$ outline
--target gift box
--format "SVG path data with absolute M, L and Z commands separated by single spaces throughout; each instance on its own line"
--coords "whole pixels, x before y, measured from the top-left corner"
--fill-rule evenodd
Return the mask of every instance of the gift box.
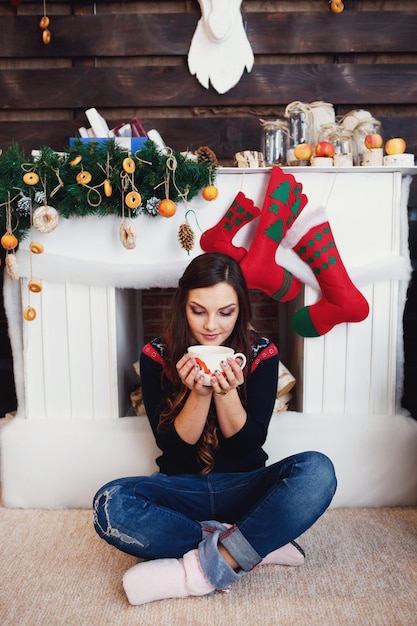
M 118 146 L 127 150 L 131 153 L 141 150 L 146 142 L 148 141 L 148 137 L 111 137 L 98 138 L 69 138 L 69 145 L 71 149 L 77 141 L 81 141 L 83 143 L 88 143 L 95 142 L 99 144 L 110 141 L 115 141 Z

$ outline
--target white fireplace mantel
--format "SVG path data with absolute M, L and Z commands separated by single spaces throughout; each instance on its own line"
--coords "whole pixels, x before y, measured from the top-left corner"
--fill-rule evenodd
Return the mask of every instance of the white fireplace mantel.
M 42 235 L 35 230 L 21 245 L 17 256 L 21 281 L 5 280 L 5 305 L 9 323 L 18 399 L 18 416 L 1 430 L 1 460 L 3 499 L 6 506 L 41 507 L 88 507 L 95 490 L 104 482 L 119 475 L 154 472 L 154 458 L 157 453 L 146 419 L 128 416 L 132 364 L 137 358 L 142 340 L 139 316 L 141 288 L 174 286 L 192 257 L 202 252 L 198 244 L 189 256 L 178 244 L 177 231 L 186 214 L 197 236 L 218 221 L 240 190 L 261 207 L 270 171 L 222 168 L 217 176 L 218 198 L 209 204 L 199 196 L 186 206 L 180 205 L 173 219 L 142 217 L 136 218 L 137 244 L 135 250 L 126 250 L 120 242 L 118 217 L 61 219 L 55 232 Z M 297 411 L 274 414 L 266 447 L 271 461 L 303 448 L 318 448 L 333 458 L 339 478 L 339 488 L 333 506 L 363 506 L 411 504 L 417 503 L 417 423 L 399 410 L 399 392 L 402 382 L 402 313 L 410 268 L 407 237 L 407 200 L 410 181 L 417 169 L 368 168 L 325 169 L 311 168 L 287 168 L 302 184 L 310 203 L 325 205 L 341 256 L 349 272 L 370 303 L 371 315 L 361 324 L 341 324 L 324 337 L 301 340 L 281 324 L 282 341 L 293 362 L 286 362 L 297 378 Z M 308 286 L 296 306 L 313 302 L 318 296 L 314 280 L 304 274 L 294 253 L 284 258 L 288 268 L 303 275 Z M 38 312 L 34 322 L 22 322 L 21 310 L 29 303 L 28 277 L 42 280 L 42 293 L 30 295 L 30 303 Z M 237 244 L 248 245 L 257 224 L 253 223 L 239 234 Z M 45 253 L 34 256 L 28 251 L 31 238 L 44 244 Z M 285 307 L 283 317 L 291 315 L 292 303 Z

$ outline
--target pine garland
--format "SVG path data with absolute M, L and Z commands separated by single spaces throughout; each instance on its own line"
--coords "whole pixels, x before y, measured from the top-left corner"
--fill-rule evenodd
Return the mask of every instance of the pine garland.
M 112 141 L 85 143 L 77 140 L 66 153 L 57 153 L 49 147 L 42 147 L 37 157 L 27 156 L 15 144 L 0 155 L 0 237 L 6 230 L 6 211 L 9 200 L 12 219 L 12 231 L 20 241 L 28 234 L 30 227 L 30 213 L 44 204 L 55 207 L 61 217 L 68 218 L 75 216 L 82 217 L 90 215 L 102 216 L 111 215 L 124 216 L 127 210 L 123 200 L 129 191 L 138 191 L 141 197 L 141 205 L 129 211 L 132 217 L 139 215 L 160 216 L 156 208 L 160 200 L 168 198 L 174 202 L 192 199 L 216 177 L 217 163 L 196 160 L 169 149 L 165 154 L 151 141 L 147 141 L 143 148 L 130 156 L 135 166 L 134 173 L 128 174 L 122 165 L 129 154 Z M 38 175 L 31 178 L 38 181 L 34 184 L 25 184 L 23 178 L 26 173 Z M 85 185 L 77 181 L 77 175 L 92 178 Z

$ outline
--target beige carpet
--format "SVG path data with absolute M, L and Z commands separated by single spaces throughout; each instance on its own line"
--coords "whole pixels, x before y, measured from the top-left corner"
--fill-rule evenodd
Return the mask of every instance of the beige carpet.
M 228 594 L 218 593 L 207 597 L 161 601 L 138 607 L 128 606 L 121 584 L 122 575 L 136 560 L 111 548 L 97 537 L 92 527 L 92 517 L 89 511 L 54 511 L 0 509 L 0 626 L 255 626 L 355 625 L 372 626 L 415 626 L 417 622 L 417 508 L 375 509 L 337 509 L 328 511 L 318 523 L 300 539 L 308 555 L 305 565 L 299 568 L 264 566 L 253 571 L 237 583 Z

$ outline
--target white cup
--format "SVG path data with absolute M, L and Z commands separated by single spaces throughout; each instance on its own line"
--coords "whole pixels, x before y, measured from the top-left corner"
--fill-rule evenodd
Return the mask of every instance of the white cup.
M 242 353 L 235 353 L 233 349 L 228 347 L 222 346 L 195 345 L 188 347 L 188 353 L 195 358 L 197 365 L 199 365 L 201 374 L 204 376 L 204 385 L 211 386 L 211 378 L 214 374 L 216 370 L 223 372 L 221 365 L 221 361 L 225 361 L 229 357 L 236 359 L 237 358 L 241 359 L 240 367 L 242 370 L 245 366 L 247 361 L 246 356 Z

